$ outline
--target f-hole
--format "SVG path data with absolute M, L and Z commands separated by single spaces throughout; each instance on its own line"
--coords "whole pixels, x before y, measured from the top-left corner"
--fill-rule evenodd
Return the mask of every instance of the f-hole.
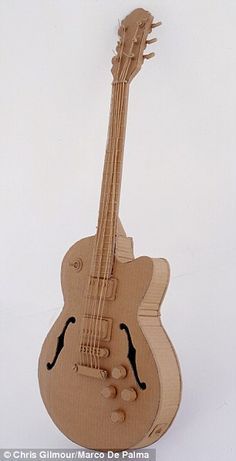
M 145 382 L 141 382 L 139 378 L 136 363 L 136 350 L 132 342 L 132 340 L 129 329 L 127 325 L 123 323 L 120 324 L 120 329 L 123 330 L 125 330 L 127 336 L 128 342 L 128 352 L 127 356 L 129 360 L 137 383 L 142 390 L 145 390 L 146 388 L 147 387 Z
M 64 346 L 64 340 L 66 331 L 70 323 L 74 323 L 76 322 L 76 318 L 75 317 L 71 317 L 69 318 L 68 318 L 64 327 L 60 335 L 58 336 L 57 341 L 57 345 L 55 355 L 52 362 L 48 362 L 47 365 L 46 364 L 48 370 L 50 370 L 54 367 L 56 363 L 60 353 Z

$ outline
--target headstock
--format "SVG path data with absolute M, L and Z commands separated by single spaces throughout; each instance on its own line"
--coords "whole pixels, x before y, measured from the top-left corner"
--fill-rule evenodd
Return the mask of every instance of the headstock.
M 157 38 L 146 39 L 154 27 L 161 25 L 161 22 L 153 23 L 153 17 L 149 12 L 139 8 L 130 13 L 121 23 L 118 32 L 119 38 L 116 49 L 117 54 L 112 58 L 112 72 L 115 82 L 130 82 L 139 71 L 145 58 L 148 59 L 153 57 L 156 53 L 151 53 L 144 55 L 143 53 L 147 45 L 156 42 Z

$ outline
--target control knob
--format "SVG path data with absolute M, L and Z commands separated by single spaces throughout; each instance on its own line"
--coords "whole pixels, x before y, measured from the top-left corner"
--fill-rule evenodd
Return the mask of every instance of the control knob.
M 131 401 L 129 402 L 136 400 L 137 398 L 137 393 L 134 388 L 130 388 L 122 390 L 121 394 L 121 398 L 125 401 Z
M 111 413 L 111 419 L 113 423 L 122 423 L 125 419 L 125 415 L 124 411 L 120 410 L 116 410 Z
M 122 366 L 119 366 L 112 369 L 112 377 L 116 379 L 121 379 L 125 377 L 126 377 L 127 373 L 126 368 Z
M 115 397 L 117 393 L 116 388 L 113 386 L 107 386 L 102 389 L 101 393 L 103 396 L 103 397 L 108 399 L 111 398 L 115 398 Z

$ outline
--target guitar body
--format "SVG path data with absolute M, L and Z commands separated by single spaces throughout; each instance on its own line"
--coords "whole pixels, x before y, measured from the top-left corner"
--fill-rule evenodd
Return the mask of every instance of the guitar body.
M 127 262 L 121 262 L 122 254 L 117 253 L 112 278 L 112 291 L 109 299 L 105 299 L 103 308 L 104 334 L 99 346 L 109 351 L 109 356 L 100 359 L 100 367 L 108 372 L 106 378 L 86 375 L 86 367 L 80 372 L 77 365 L 80 355 L 80 346 L 79 333 L 83 327 L 84 312 L 81 311 L 89 280 L 94 237 L 89 237 L 78 242 L 70 249 L 63 260 L 61 276 L 64 299 L 64 308 L 45 340 L 39 360 L 39 379 L 41 395 L 49 414 L 57 426 L 69 439 L 82 446 L 99 450 L 119 450 L 149 445 L 161 437 L 172 421 L 178 408 L 180 397 L 180 376 L 178 364 L 174 350 L 160 323 L 159 309 L 169 281 L 169 268 L 166 260 L 143 257 L 133 259 L 131 246 L 126 252 Z M 117 373 L 125 370 L 125 376 L 113 376 L 115 368 Z M 123 236 L 123 241 L 129 246 L 130 240 Z

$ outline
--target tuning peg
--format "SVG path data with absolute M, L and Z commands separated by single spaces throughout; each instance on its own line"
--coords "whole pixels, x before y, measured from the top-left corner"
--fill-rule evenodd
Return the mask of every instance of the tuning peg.
M 157 42 L 157 38 L 151 38 L 153 39 L 146 40 L 146 44 L 151 44 Z
M 152 29 L 156 27 L 158 27 L 163 24 L 162 23 L 160 20 L 159 22 L 155 23 L 154 22 L 151 26 Z
M 153 52 L 148 54 L 143 55 L 143 58 L 146 59 L 150 59 L 155 56 L 155 53 Z

